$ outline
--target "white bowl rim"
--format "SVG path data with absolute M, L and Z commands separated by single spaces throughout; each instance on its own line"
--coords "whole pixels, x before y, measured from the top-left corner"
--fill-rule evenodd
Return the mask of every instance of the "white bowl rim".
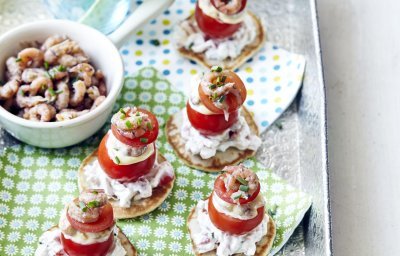
M 12 122 L 22 126 L 36 128 L 55 128 L 75 126 L 95 118 L 102 112 L 106 110 L 114 102 L 113 98 L 117 98 L 123 86 L 123 74 L 124 70 L 121 55 L 116 47 L 109 38 L 97 30 L 86 25 L 67 20 L 46 19 L 48 20 L 37 21 L 21 25 L 5 33 L 0 37 L 0 41 L 8 40 L 8 37 L 21 33 L 27 29 L 37 29 L 44 28 L 51 23 L 61 26 L 74 26 L 81 30 L 89 30 L 105 40 L 111 47 L 111 54 L 117 54 L 119 62 L 114 65 L 118 67 L 114 70 L 120 70 L 121 75 L 118 76 L 111 87 L 106 97 L 105 101 L 92 111 L 76 118 L 57 122 L 38 122 L 25 119 L 13 114 L 0 106 L 0 115 Z

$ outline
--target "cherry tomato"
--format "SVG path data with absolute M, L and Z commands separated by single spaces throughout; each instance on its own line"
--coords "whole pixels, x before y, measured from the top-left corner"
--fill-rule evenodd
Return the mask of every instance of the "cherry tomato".
M 135 138 L 131 139 L 124 136 L 119 132 L 115 125 L 111 125 L 111 128 L 112 132 L 117 139 L 123 143 L 130 146 L 135 147 L 141 147 L 145 145 L 150 144 L 156 140 L 157 139 L 159 127 L 157 119 L 155 115 L 148 111 L 144 109 L 139 109 L 138 107 L 138 111 L 142 113 L 147 114 L 150 120 L 152 125 L 152 129 L 145 132 L 142 136 Z
M 114 238 L 114 234 L 112 232 L 109 237 L 106 241 L 102 242 L 84 245 L 82 244 L 76 243 L 73 241 L 64 237 L 64 236 L 61 232 L 61 241 L 64 251 L 70 256 L 102 256 L 106 255 L 108 251 L 109 251 L 113 243 Z
M 198 3 L 197 3 L 195 11 L 195 18 L 198 25 L 202 32 L 207 36 L 211 38 L 224 38 L 228 37 L 232 35 L 240 28 L 241 24 L 242 23 L 232 24 L 223 23 L 219 21 L 218 20 L 206 15 L 200 8 Z
M 168 176 L 164 176 L 160 181 L 159 186 L 163 186 L 167 184 L 174 179 L 172 178 L 174 177 Z
M 264 206 L 257 209 L 257 215 L 254 219 L 244 220 L 234 218 L 222 213 L 218 212 L 214 206 L 212 202 L 212 195 L 210 195 L 208 203 L 208 210 L 210 219 L 213 224 L 219 229 L 225 232 L 238 235 L 246 233 L 252 230 L 259 225 L 262 221 L 265 215 L 264 210 Z
M 69 216 L 69 214 L 66 215 L 68 220 L 73 228 L 79 231 L 84 232 L 92 232 L 94 233 L 103 231 L 113 226 L 115 222 L 114 221 L 113 209 L 110 203 L 107 203 L 107 204 L 103 206 L 99 217 L 97 221 L 92 223 L 83 223 L 76 220 Z
M 235 204 L 235 203 L 231 197 L 232 194 L 237 191 L 229 190 L 231 191 L 226 191 L 226 189 L 225 184 L 223 180 L 224 174 L 218 177 L 215 181 L 214 186 L 214 190 L 218 196 L 220 198 L 226 202 L 228 203 Z M 258 195 L 260 191 L 260 184 L 258 184 L 258 186 L 256 190 L 248 199 L 242 198 L 239 199 L 239 204 L 245 204 L 250 202 L 254 200 Z
M 205 135 L 215 135 L 219 134 L 223 132 L 234 124 L 238 119 L 239 114 L 237 110 L 229 114 L 228 122 L 225 119 L 224 114 L 218 114 L 206 115 L 196 111 L 190 105 L 187 101 L 186 107 L 188 118 L 192 126 L 202 134 Z
M 118 165 L 109 157 L 107 147 L 106 149 L 106 144 L 109 134 L 106 134 L 102 140 L 99 146 L 98 153 L 98 160 L 101 167 L 108 176 L 113 179 L 120 181 L 134 181 L 146 174 L 149 173 L 154 165 L 156 158 L 156 148 L 155 144 L 149 145 L 154 147 L 154 153 L 144 160 L 140 162 L 132 164 L 126 165 Z
M 247 95 L 246 87 L 240 78 L 237 74 L 231 71 L 225 71 L 222 75 L 226 76 L 225 83 L 234 83 L 237 90 L 237 94 L 232 92 L 227 95 L 225 99 L 227 105 L 229 106 L 228 111 L 229 113 L 238 110 L 245 100 Z M 223 110 L 217 107 L 209 96 L 205 94 L 203 90 L 201 85 L 199 85 L 198 90 L 200 99 L 207 109 L 208 108 L 211 112 L 224 114 Z M 215 81 L 211 81 L 209 82 L 215 83 Z

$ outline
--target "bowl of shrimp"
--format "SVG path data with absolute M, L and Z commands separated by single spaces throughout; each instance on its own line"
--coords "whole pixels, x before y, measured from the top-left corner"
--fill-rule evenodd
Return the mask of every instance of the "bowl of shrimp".
M 98 31 L 90 27 L 70 21 L 56 20 L 47 20 L 23 25 L 5 34 L 0 37 L 0 76 L 1 83 L 0 90 L 0 123 L 3 128 L 16 138 L 30 145 L 47 148 L 58 148 L 73 145 L 82 141 L 92 135 L 103 126 L 111 113 L 114 104 L 123 86 L 123 64 L 118 50 L 111 40 Z

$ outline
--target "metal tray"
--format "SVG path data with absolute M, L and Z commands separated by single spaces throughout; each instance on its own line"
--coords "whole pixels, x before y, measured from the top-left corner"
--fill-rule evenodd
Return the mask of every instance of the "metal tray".
M 331 255 L 331 238 L 328 184 L 327 153 L 325 88 L 322 73 L 321 56 L 315 0 L 249 0 L 250 9 L 256 12 L 267 22 L 266 27 L 269 40 L 290 51 L 306 55 L 306 67 L 303 86 L 291 107 L 262 135 L 263 141 L 262 149 L 257 153 L 257 158 L 281 176 L 313 196 L 313 205 L 291 238 L 278 255 Z M 14 1 L 0 1 L 0 33 L 25 22 L 47 18 L 48 14 L 43 8 L 41 1 L 18 0 Z M 18 142 L 0 128 L 0 150 Z M 36 10 L 33 14 L 31 10 Z
M 313 205 L 291 238 L 278 255 L 332 255 L 331 235 L 327 157 L 326 114 L 325 88 L 323 78 L 316 8 L 315 0 L 270 0 L 253 2 L 250 6 L 266 20 L 267 34 L 269 40 L 290 51 L 306 55 L 306 66 L 303 85 L 294 103 L 262 136 L 264 143 L 257 156 L 261 161 L 281 176 L 313 196 Z

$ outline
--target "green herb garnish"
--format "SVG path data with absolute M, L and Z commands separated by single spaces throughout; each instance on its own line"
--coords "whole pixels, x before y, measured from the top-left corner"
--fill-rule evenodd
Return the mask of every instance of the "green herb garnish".
M 219 103 L 221 103 L 225 100 L 226 96 L 224 95 L 222 95 L 218 100 Z
M 126 112 L 122 109 L 124 108 L 120 108 L 120 110 L 119 110 L 122 114 L 126 115 Z
M 120 116 L 120 120 L 121 118 L 122 120 L 126 118 L 126 115 L 125 114 L 121 114 Z
M 125 124 L 128 129 L 132 129 L 133 127 L 132 123 L 128 120 L 125 122 Z
M 66 67 L 62 65 L 58 66 L 58 69 L 56 69 L 60 72 L 65 72 L 66 71 Z
M 87 205 L 88 208 L 95 208 L 100 206 L 100 202 L 96 200 L 92 201 L 90 201 Z
M 82 211 L 85 212 L 89 209 L 87 207 L 83 202 L 79 201 L 79 206 Z
M 48 90 L 49 94 L 53 97 L 57 95 L 56 94 L 54 90 L 52 89 L 54 88 L 48 88 Z
M 148 138 L 140 138 L 140 142 L 145 143 L 147 143 L 148 142 Z
M 46 60 L 44 63 L 44 66 L 47 71 L 49 68 L 49 64 Z
M 189 49 L 191 49 L 194 45 L 193 41 L 192 44 L 191 42 L 188 48 Z
M 60 94 L 64 91 L 62 90 L 58 90 L 54 93 L 59 94 Z
M 16 57 L 15 62 L 19 62 L 23 59 L 20 58 L 17 58 Z
M 215 84 L 211 84 L 210 86 L 209 84 L 209 88 L 213 90 L 216 89 L 217 86 Z
M 148 121 L 147 126 L 148 130 L 153 130 L 153 127 L 150 121 L 149 123 Z
M 92 191 L 90 192 L 97 195 L 99 192 L 95 190 L 94 190 Z
M 159 46 L 160 45 L 160 41 L 157 39 L 152 39 L 151 41 L 150 39 L 150 44 L 151 44 L 155 46 Z
M 140 126 L 142 122 L 142 118 L 140 116 L 137 120 L 137 125 Z
M 140 112 L 138 112 L 140 111 L 136 112 L 136 116 L 140 116 Z
M 212 66 L 211 69 L 212 72 L 221 72 L 223 70 L 222 67 L 218 66 Z
M 117 163 L 118 164 L 120 164 L 120 160 L 116 155 L 115 160 Z
M 222 76 L 221 78 L 221 82 L 224 83 L 226 80 L 227 76 Z
M 268 209 L 268 215 L 272 217 L 274 217 L 276 214 L 278 206 L 276 204 L 272 209 Z
M 249 186 L 245 185 L 240 185 L 239 190 L 240 190 L 244 192 L 248 192 L 249 190 Z
M 237 177 L 236 179 L 243 185 L 248 185 L 248 181 L 244 179 L 241 177 Z
M 242 195 L 241 194 L 237 194 L 232 198 L 235 200 L 240 199 Z

